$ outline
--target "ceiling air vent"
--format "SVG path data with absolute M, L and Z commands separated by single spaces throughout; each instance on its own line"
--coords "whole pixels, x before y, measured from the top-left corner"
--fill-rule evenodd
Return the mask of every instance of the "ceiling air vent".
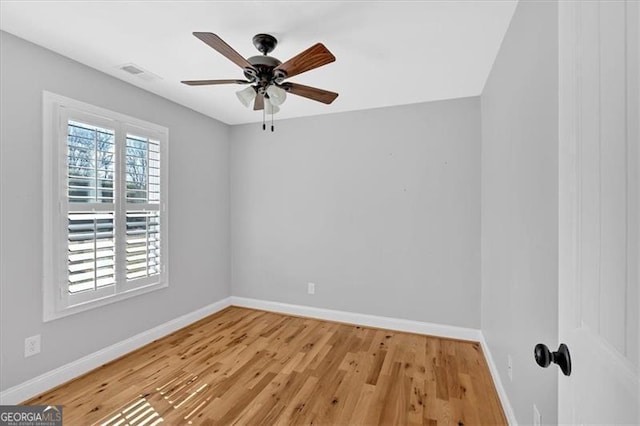
M 149 81 L 159 80 L 160 77 L 148 71 L 137 65 L 132 63 L 129 63 L 118 66 L 119 69 L 142 80 Z
M 140 74 L 145 72 L 141 69 L 133 65 L 125 65 L 121 67 L 121 69 L 131 74 L 135 75 Z

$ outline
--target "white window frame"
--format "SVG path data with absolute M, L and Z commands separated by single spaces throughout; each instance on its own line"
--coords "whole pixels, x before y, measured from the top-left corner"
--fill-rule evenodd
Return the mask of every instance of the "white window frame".
M 43 301 L 43 320 L 46 322 L 167 287 L 169 283 L 168 266 L 169 245 L 168 212 L 168 128 L 49 92 L 43 90 Z M 115 130 L 115 152 L 117 158 L 122 158 L 127 133 L 158 140 L 160 147 L 160 204 L 136 204 L 135 210 L 160 211 L 160 240 L 161 268 L 158 278 L 127 281 L 123 272 L 117 273 L 115 285 L 88 292 L 72 295 L 68 292 L 67 259 L 67 234 L 69 206 L 67 192 L 66 163 L 67 149 L 67 125 L 70 119 Z M 107 211 L 115 211 L 116 223 L 116 235 L 123 235 L 122 227 L 126 226 L 122 220 L 127 210 L 126 196 L 120 205 L 109 204 L 104 206 Z M 120 178 L 116 180 L 116 191 L 124 193 L 124 168 L 115 166 Z M 100 211 L 94 204 L 89 210 Z M 127 242 L 116 240 L 116 246 Z

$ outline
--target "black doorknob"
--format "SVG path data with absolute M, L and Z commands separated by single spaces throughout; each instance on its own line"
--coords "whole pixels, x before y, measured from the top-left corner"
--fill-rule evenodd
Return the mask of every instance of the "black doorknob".
M 551 352 L 546 345 L 540 343 L 535 346 L 534 353 L 535 360 L 539 366 L 546 368 L 553 362 L 559 366 L 564 375 L 570 376 L 571 372 L 571 360 L 569 350 L 565 344 L 561 344 L 556 352 Z

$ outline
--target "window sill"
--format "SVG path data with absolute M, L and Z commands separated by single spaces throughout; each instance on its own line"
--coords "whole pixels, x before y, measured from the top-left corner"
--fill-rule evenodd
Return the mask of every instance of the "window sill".
M 164 280 L 162 282 L 141 287 L 136 288 L 83 303 L 74 305 L 57 310 L 45 310 L 43 314 L 43 321 L 47 322 L 79 313 L 134 297 L 145 294 L 168 287 L 168 281 Z

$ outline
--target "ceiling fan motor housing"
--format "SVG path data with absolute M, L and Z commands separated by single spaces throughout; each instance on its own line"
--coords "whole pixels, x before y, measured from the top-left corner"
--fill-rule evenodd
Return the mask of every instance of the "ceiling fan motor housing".
M 275 68 L 283 63 L 276 58 L 267 55 L 274 50 L 277 44 L 277 39 L 271 35 L 262 33 L 253 36 L 253 43 L 256 48 L 262 55 L 253 56 L 247 59 L 253 68 L 244 68 L 244 75 L 249 81 L 258 83 L 260 87 L 266 88 L 270 84 L 279 84 L 283 82 L 286 77 L 286 73 L 280 70 L 274 71 Z
M 286 78 L 286 74 L 278 72 L 274 73 L 274 69 L 281 64 L 281 61 L 273 57 L 265 55 L 259 55 L 248 58 L 247 60 L 253 67 L 253 69 L 249 68 L 244 68 L 244 75 L 249 81 L 258 83 L 264 85 L 280 82 Z

